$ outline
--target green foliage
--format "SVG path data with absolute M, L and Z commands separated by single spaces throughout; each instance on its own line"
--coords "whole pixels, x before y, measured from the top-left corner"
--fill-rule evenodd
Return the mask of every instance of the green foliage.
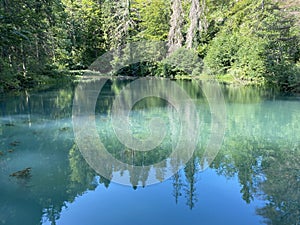
M 255 81 L 261 83 L 265 81 L 276 85 L 285 90 L 295 89 L 290 86 L 298 86 L 299 71 L 295 63 L 299 60 L 299 29 L 296 29 L 295 21 L 291 15 L 284 14 L 276 4 L 271 1 L 267 0 L 263 3 L 259 1 L 242 0 L 233 5 L 233 7 L 228 9 L 227 19 L 223 20 L 224 24 L 218 27 L 220 30 L 212 40 L 207 49 L 207 53 L 204 60 L 207 71 L 211 74 L 230 74 L 239 80 Z
M 139 11 L 140 27 L 140 33 L 137 34 L 137 38 L 142 39 L 161 41 L 162 40 L 166 40 L 168 35 L 169 30 L 170 10 L 170 0 L 155 0 L 151 1 L 143 0 L 136 0 L 137 10 Z
M 293 18 L 289 17 L 283 15 L 282 12 L 277 9 L 263 21 L 263 27 L 261 33 L 258 34 L 262 36 L 267 40 L 264 51 L 265 63 L 267 71 L 265 76 L 268 81 L 276 84 L 284 89 L 290 89 L 292 85 L 300 85 L 294 77 L 299 77 L 299 70 L 297 69 L 296 62 L 300 60 L 299 53 L 300 49 L 299 40 L 300 42 L 299 35 L 300 34 L 299 30 L 295 29 L 295 22 L 296 22 Z M 296 82 L 298 83 L 290 83 L 292 82 Z
M 209 46 L 207 54 L 205 58 L 204 57 L 204 61 L 206 68 L 207 69 L 208 69 L 210 74 L 225 74 L 233 65 L 236 59 L 236 55 L 238 51 L 239 47 L 238 46 L 238 37 L 230 32 L 222 32 L 224 33 L 219 33 L 217 37 L 213 39 Z
M 264 40 L 261 39 L 254 36 L 248 36 L 250 37 L 242 36 L 242 34 L 239 38 L 238 50 L 236 53 L 236 60 L 234 66 L 239 72 L 241 76 L 247 76 L 252 78 L 257 77 L 259 78 L 265 74 L 265 67 L 263 62 L 261 59 L 262 53 L 263 55 Z
M 181 48 L 179 48 L 165 59 L 162 62 L 163 65 L 167 65 L 167 67 L 170 67 L 171 73 L 173 74 L 182 73 L 180 74 L 195 75 L 200 75 L 203 66 L 202 63 L 195 50 L 191 49 Z
M 121 67 L 117 72 L 116 75 L 131 76 L 151 76 L 170 77 L 175 78 L 176 75 L 185 75 L 192 76 L 200 75 L 202 71 L 203 64 L 198 55 L 196 51 L 191 49 L 187 49 L 182 47 L 178 49 L 170 55 L 162 60 L 159 60 L 159 55 L 155 55 L 155 50 L 151 56 L 151 50 L 143 49 L 138 53 L 134 51 L 130 55 L 130 48 L 125 48 L 121 57 L 115 57 L 113 64 L 116 68 Z M 144 57 L 139 54 L 147 54 L 151 60 L 147 60 L 143 61 Z M 136 58 L 142 62 L 130 63 L 135 61 Z M 162 50 L 161 56 L 164 56 L 164 51 Z M 130 60 L 130 56 L 132 57 Z
M 102 24 L 101 11 L 99 6 L 98 1 L 88 0 L 83 1 L 79 1 L 61 0 L 64 5 L 64 11 L 66 19 L 66 24 L 62 23 L 62 24 L 68 31 L 65 37 L 67 39 L 65 43 L 67 44 L 66 49 L 66 55 L 62 57 L 63 60 L 66 59 L 66 66 L 72 69 L 76 69 L 85 68 L 89 66 L 95 59 L 103 53 L 104 46 L 103 45 L 104 39 L 103 41 L 102 35 L 103 33 L 101 29 Z
M 26 86 L 25 80 L 33 78 L 39 80 L 39 76 L 61 77 L 55 72 L 67 69 L 76 70 L 86 68 L 107 50 L 117 49 L 128 43 L 144 40 L 165 41 L 172 27 L 172 1 L 154 0 L 57 0 L 53 1 L 47 0 L 11 0 L 1 2 L 0 9 L 0 72 L 2 84 L 2 88 L 10 88 Z M 259 83 L 266 82 L 287 91 L 299 91 L 300 34 L 299 22 L 299 14 L 295 13 L 300 8 L 299 3 L 289 1 L 261 0 L 201 0 L 199 7 L 186 0 L 181 0 L 182 10 L 180 10 L 180 27 L 176 30 L 179 40 L 174 40 L 174 50 L 181 46 L 186 47 L 191 47 L 205 63 L 205 72 L 213 75 L 228 74 L 236 80 Z M 128 66 L 119 73 L 124 74 L 129 73 L 139 76 L 159 76 L 172 77 L 179 73 L 183 73 L 182 68 L 188 68 L 188 73 L 194 75 L 202 73 L 202 63 L 198 64 L 194 62 L 190 53 L 181 49 L 173 55 L 162 61 L 154 59 Z M 121 55 L 116 54 L 111 64 L 115 66 L 128 59 L 120 59 Z M 168 64 L 177 64 L 176 68 Z M 197 71 L 191 69 L 194 65 Z M 189 13 L 193 9 L 196 13 Z

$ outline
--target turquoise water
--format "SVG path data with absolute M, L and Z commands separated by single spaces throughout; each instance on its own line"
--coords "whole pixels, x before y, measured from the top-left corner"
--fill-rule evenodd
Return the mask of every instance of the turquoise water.
M 113 225 L 126 224 L 205 224 L 209 225 L 218 224 L 241 225 L 272 224 L 289 225 L 300 224 L 300 98 L 295 96 L 286 96 L 257 88 L 245 87 L 222 87 L 226 106 L 226 129 L 223 142 L 217 156 L 207 169 L 203 170 L 202 156 L 211 133 L 211 117 L 209 105 L 197 83 L 180 81 L 176 83 L 187 92 L 196 108 L 199 118 L 199 136 L 195 150 L 189 161 L 173 176 L 168 178 L 163 167 L 155 167 L 138 177 L 122 168 L 114 167 L 111 171 L 112 176 L 119 174 L 130 175 L 131 186 L 125 186 L 110 180 L 90 167 L 81 153 L 76 143 L 73 127 L 72 112 L 75 88 L 71 86 L 60 89 L 3 94 L 0 97 L 0 224 L 19 225 L 50 224 L 109 224 Z M 99 138 L 110 154 L 119 160 L 132 165 L 146 166 L 165 159 L 168 161 L 176 137 L 183 134 L 178 131 L 180 123 L 167 101 L 154 97 L 146 98 L 136 104 L 130 113 L 132 135 L 138 138 L 148 138 L 150 130 L 147 125 L 153 117 L 165 118 L 166 137 L 157 148 L 150 152 L 136 152 L 123 145 L 114 132 L 110 118 L 113 102 L 122 89 L 129 81 L 114 80 L 106 83 L 97 101 L 95 113 L 95 123 Z M 12 177 L 8 175 L 31 166 L 31 176 L 23 178 Z M 158 182 L 152 185 L 147 185 L 147 179 L 152 174 Z

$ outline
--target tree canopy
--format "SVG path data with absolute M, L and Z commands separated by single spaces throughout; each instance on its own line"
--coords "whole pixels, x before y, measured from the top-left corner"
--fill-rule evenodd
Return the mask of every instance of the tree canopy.
M 295 1 L 267 0 L 227 0 L 223 1 L 209 0 L 122 0 L 118 1 L 98 0 L 57 0 L 53 1 L 45 0 L 41 1 L 33 0 L 2 0 L 0 7 L 0 76 L 2 89 L 20 88 L 45 82 L 50 78 L 61 78 L 67 76 L 62 71 L 85 69 L 103 53 L 135 41 L 166 41 L 168 45 L 168 57 L 179 48 L 186 48 L 195 51 L 204 64 L 203 68 L 198 68 L 197 76 L 204 74 L 214 76 L 227 75 L 242 83 L 262 83 L 275 85 L 286 91 L 300 91 L 300 42 L 299 15 L 300 4 Z M 164 62 L 138 64 L 139 70 L 152 71 L 146 75 L 161 76 L 161 70 L 165 67 Z M 174 76 L 167 72 L 163 76 Z

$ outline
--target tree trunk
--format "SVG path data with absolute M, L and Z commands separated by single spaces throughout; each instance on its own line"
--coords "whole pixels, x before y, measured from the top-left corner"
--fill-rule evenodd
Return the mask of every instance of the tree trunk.
M 183 11 L 182 7 L 181 2 L 180 0 L 173 0 L 172 5 L 172 13 L 170 21 L 170 30 L 168 36 L 168 50 L 169 54 L 170 54 L 182 46 L 183 38 L 182 31 L 181 31 L 183 23 Z
M 26 72 L 27 74 L 26 67 L 26 56 L 24 50 L 23 43 L 21 43 L 21 50 L 22 64 L 23 76 L 26 77 Z
M 187 33 L 186 44 L 187 48 L 191 49 L 197 45 L 198 40 L 197 40 L 200 36 L 202 32 L 206 31 L 208 26 L 205 14 L 206 9 L 206 5 L 205 0 L 201 0 L 201 6 L 199 0 L 192 0 L 192 2 L 189 15 L 190 22 L 190 26 Z

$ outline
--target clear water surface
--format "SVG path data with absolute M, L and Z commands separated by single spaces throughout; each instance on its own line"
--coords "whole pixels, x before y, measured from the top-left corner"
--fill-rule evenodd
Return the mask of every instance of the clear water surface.
M 145 185 L 146 174 L 139 177 L 132 176 L 132 187 L 125 186 L 115 183 L 95 172 L 86 162 L 75 143 L 72 122 L 72 107 L 74 95 L 74 86 L 68 86 L 60 89 L 2 94 L 0 100 L 0 224 L 17 225 L 53 224 L 68 225 L 86 224 L 121 225 L 138 224 L 153 225 L 168 224 L 177 225 L 190 224 L 218 225 L 222 224 L 239 225 L 275 224 L 286 225 L 300 225 L 300 97 L 276 94 L 258 88 L 246 87 L 222 87 L 227 109 L 227 125 L 223 144 L 216 158 L 207 170 L 201 171 L 201 156 L 210 131 L 211 116 L 207 102 L 197 83 L 191 82 L 176 81 L 187 92 L 195 104 L 201 120 L 199 143 L 193 156 L 186 166 L 169 179 L 165 180 L 163 169 L 154 167 L 155 176 L 162 182 L 149 186 Z M 135 154 L 121 144 L 113 133 L 109 118 L 113 100 L 129 81 L 115 80 L 106 83 L 98 99 L 95 111 L 96 126 L 100 137 L 110 153 L 120 160 L 139 165 L 149 164 L 168 157 L 171 139 L 165 139 L 160 148 L 147 155 Z M 141 138 L 147 136 L 146 123 L 154 116 L 164 117 L 169 106 L 166 101 L 154 97 L 144 99 L 133 107 L 131 117 L 133 134 Z M 31 166 L 31 176 L 24 178 L 13 177 L 8 175 Z

